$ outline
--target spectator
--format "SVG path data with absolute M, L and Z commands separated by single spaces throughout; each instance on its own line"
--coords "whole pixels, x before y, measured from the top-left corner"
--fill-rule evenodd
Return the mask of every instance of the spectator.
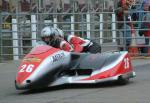
M 6 0 L 2 0 L 2 11 L 5 12 L 9 12 L 10 10 L 10 6 L 8 1 Z
M 21 10 L 22 12 L 26 12 L 30 11 L 30 2 L 26 0 L 24 0 L 20 2 L 21 4 Z
M 142 19 L 143 23 L 142 21 L 141 26 L 139 33 L 141 37 L 143 34 L 146 38 L 145 39 L 145 47 L 143 49 L 143 54 L 144 52 L 146 56 L 148 52 L 148 47 L 147 46 L 149 45 L 150 33 L 150 12 L 149 13 L 148 11 L 150 11 L 150 4 L 149 2 L 145 2 L 143 6 L 144 6 L 144 11 L 146 11 L 147 11 L 147 12 L 145 12 L 145 14 Z
M 136 6 L 135 7 L 135 13 L 133 14 L 136 14 L 136 19 L 134 19 L 138 21 L 138 27 L 141 28 L 141 22 L 143 18 L 143 16 L 144 16 L 146 12 L 144 11 L 148 11 L 148 5 L 147 5 L 149 1 L 150 0 L 143 0 L 142 2 L 138 2 Z
M 119 36 L 117 37 L 121 37 L 121 39 L 118 41 L 119 46 L 121 44 L 122 44 L 124 45 L 124 43 L 126 48 L 118 48 L 121 50 L 128 50 L 128 46 L 130 45 L 131 41 L 131 26 L 130 22 L 131 23 L 128 18 L 130 14 L 129 13 L 129 9 L 130 9 L 133 2 L 133 0 L 120 0 L 118 3 L 118 7 L 116 11 L 117 18 L 118 24 L 118 29 L 122 29 L 119 31 Z M 122 39 L 122 36 L 124 38 Z

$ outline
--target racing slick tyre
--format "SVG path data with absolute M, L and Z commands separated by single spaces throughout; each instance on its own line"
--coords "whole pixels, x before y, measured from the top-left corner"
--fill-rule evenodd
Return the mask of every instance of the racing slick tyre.
M 129 78 L 124 78 L 123 76 L 119 76 L 118 80 L 117 81 L 118 84 L 121 85 L 127 85 L 125 84 L 129 83 Z

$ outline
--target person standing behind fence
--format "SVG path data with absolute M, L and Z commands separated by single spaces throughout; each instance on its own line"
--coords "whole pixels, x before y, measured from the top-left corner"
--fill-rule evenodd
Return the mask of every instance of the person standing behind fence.
M 128 46 L 130 45 L 131 41 L 131 29 L 128 17 L 129 17 L 129 9 L 130 9 L 133 2 L 133 0 L 121 0 L 118 2 L 118 6 L 116 12 L 118 24 L 118 29 L 122 29 L 119 31 L 119 35 L 118 37 L 122 38 L 120 39 L 118 44 L 121 45 L 125 45 L 126 48 L 124 48 L 121 46 L 122 47 L 118 49 L 123 50 L 128 50 Z
M 145 37 L 145 47 L 143 49 L 143 53 L 145 53 L 145 55 L 149 55 L 147 54 L 148 52 L 148 48 L 150 48 L 146 46 L 148 46 L 150 41 L 149 42 L 150 36 L 150 1 L 146 1 L 148 2 L 145 2 L 144 6 L 143 4 L 144 8 L 145 14 L 142 19 L 143 22 L 141 22 L 141 27 L 139 31 L 139 35 L 141 36 L 144 35 Z

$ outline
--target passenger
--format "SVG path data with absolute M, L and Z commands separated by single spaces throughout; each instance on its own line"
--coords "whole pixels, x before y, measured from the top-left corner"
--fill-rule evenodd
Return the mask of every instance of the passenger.
M 87 39 L 84 39 L 80 37 L 73 35 L 64 35 L 64 33 L 61 29 L 52 27 L 47 26 L 49 27 L 44 27 L 41 32 L 41 37 L 43 41 L 47 44 L 56 48 L 59 48 L 66 51 L 75 52 L 84 52 L 97 53 L 99 52 L 100 54 L 101 50 L 101 46 L 97 44 L 97 43 Z

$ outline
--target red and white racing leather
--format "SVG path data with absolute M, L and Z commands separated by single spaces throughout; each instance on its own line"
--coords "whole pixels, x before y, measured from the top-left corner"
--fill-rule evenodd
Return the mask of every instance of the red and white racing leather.
M 60 47 L 62 50 L 69 51 L 69 52 L 73 51 L 73 47 L 67 42 L 63 40 L 62 42 L 61 40 Z
M 67 37 L 67 41 L 71 44 L 72 44 L 75 52 L 82 52 L 83 48 L 87 46 L 92 45 L 92 42 L 90 40 L 86 40 L 82 38 L 78 37 L 74 35 L 70 35 Z

